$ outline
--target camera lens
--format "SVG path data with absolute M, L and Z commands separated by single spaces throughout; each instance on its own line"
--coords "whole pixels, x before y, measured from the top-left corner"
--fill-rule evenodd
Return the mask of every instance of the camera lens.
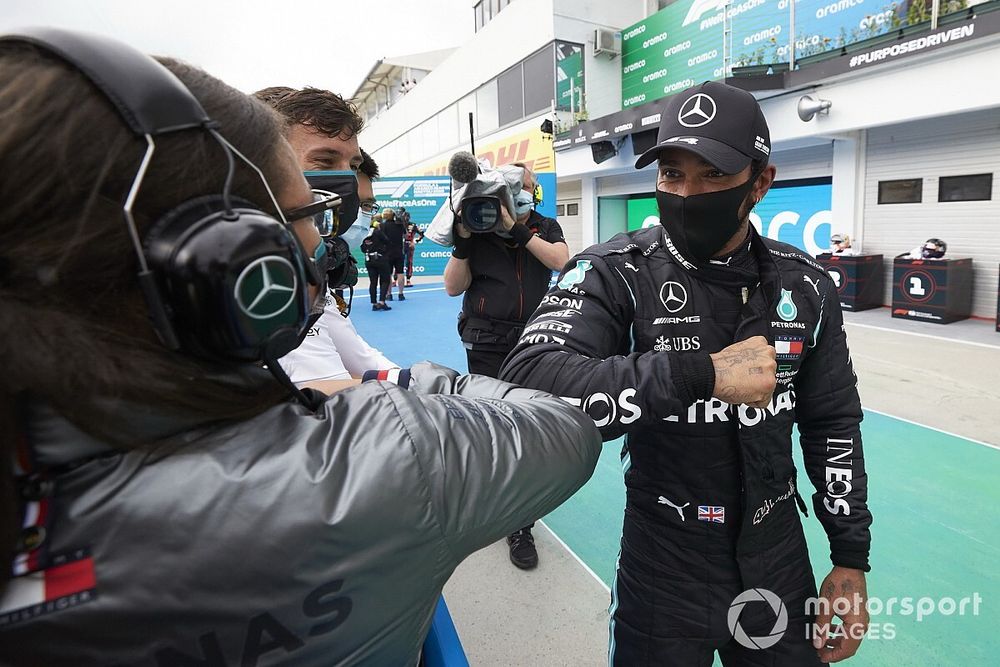
M 495 231 L 500 221 L 499 199 L 482 197 L 464 201 L 463 208 L 462 222 L 469 231 L 475 233 L 485 233 Z

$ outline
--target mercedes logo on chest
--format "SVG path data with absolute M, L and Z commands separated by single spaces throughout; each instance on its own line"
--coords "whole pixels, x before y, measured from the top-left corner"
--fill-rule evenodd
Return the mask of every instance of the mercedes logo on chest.
M 696 93 L 683 102 L 678 113 L 678 122 L 685 127 L 692 128 L 702 127 L 712 121 L 716 115 L 717 111 L 716 103 L 709 95 L 702 93 Z
M 251 319 L 264 320 L 278 315 L 291 305 L 297 295 L 297 279 L 294 267 L 288 260 L 279 256 L 271 255 L 256 259 L 245 267 L 236 280 L 234 296 L 241 311 Z
M 674 281 L 668 281 L 662 285 L 659 293 L 660 299 L 669 314 L 674 314 L 683 309 L 686 305 L 688 296 L 685 287 L 679 283 Z

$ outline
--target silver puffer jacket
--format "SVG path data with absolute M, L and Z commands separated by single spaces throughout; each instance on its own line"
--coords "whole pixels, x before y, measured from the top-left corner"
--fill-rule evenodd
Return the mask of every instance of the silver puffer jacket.
M 46 524 L 45 569 L 15 579 L 0 601 L 0 663 L 7 665 L 177 665 L 414 665 L 446 579 L 466 556 L 553 510 L 585 483 L 594 469 L 602 441 L 587 414 L 544 392 L 524 389 L 490 378 L 463 375 L 425 363 L 414 367 L 409 391 L 385 382 L 370 382 L 332 396 L 315 414 L 296 404 L 279 405 L 244 423 L 188 429 L 176 435 L 150 414 L 146 447 L 124 453 L 95 441 L 40 404 L 33 407 L 29 430 L 38 465 L 57 473 Z M 135 410 L 120 417 L 133 421 Z

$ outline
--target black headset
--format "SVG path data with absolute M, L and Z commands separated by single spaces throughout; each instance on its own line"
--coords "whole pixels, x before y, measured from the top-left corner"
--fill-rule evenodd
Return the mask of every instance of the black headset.
M 25 42 L 61 58 L 84 74 L 114 106 L 133 133 L 147 142 L 147 149 L 122 210 L 141 267 L 138 277 L 155 331 L 165 347 L 219 362 L 269 361 L 268 366 L 297 346 L 310 314 L 308 285 L 323 282 L 287 223 L 230 194 L 236 155 L 258 173 L 280 214 L 274 195 L 260 170 L 219 134 L 216 122 L 209 118 L 197 99 L 174 74 L 152 58 L 124 44 L 105 37 L 51 28 L 31 28 L 0 37 L 0 43 Z M 154 223 L 141 240 L 131 210 L 154 152 L 156 136 L 199 127 L 217 139 L 229 161 L 229 173 L 220 193 L 182 202 Z

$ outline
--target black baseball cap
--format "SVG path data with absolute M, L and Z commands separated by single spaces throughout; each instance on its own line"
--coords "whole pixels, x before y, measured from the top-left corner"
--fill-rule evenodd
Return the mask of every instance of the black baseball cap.
M 667 148 L 678 148 L 695 153 L 724 173 L 733 174 L 742 171 L 753 160 L 768 161 L 771 146 L 767 123 L 759 104 L 749 92 L 718 82 L 705 82 L 680 93 L 670 99 L 661 113 L 661 120 L 657 137 L 657 144 L 638 157 L 634 167 L 639 169 L 657 160 L 660 152 Z

